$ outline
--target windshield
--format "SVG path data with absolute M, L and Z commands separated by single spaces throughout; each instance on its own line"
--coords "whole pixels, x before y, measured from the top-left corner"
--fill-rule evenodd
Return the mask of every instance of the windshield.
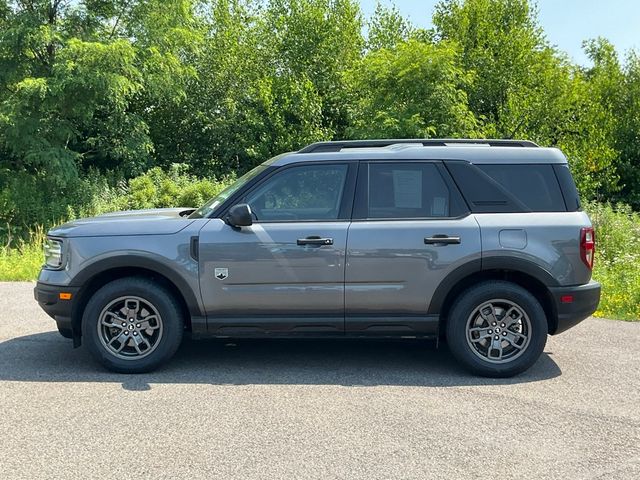
M 236 181 L 227 187 L 190 215 L 189 218 L 203 218 L 208 216 L 218 207 L 232 195 L 248 182 L 268 168 L 268 165 L 263 164 L 256 167 L 245 174 Z

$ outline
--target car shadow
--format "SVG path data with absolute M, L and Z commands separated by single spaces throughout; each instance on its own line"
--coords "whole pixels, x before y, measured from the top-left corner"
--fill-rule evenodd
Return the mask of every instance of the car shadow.
M 276 384 L 363 386 L 411 386 L 434 387 L 483 385 L 507 385 L 547 380 L 559 376 L 561 371 L 548 352 L 543 353 L 537 363 L 525 373 L 509 379 L 490 379 L 470 375 L 460 368 L 445 345 L 436 346 L 434 341 L 404 340 L 232 340 L 194 340 L 186 338 L 176 355 L 168 365 L 152 373 L 135 375 L 116 374 L 106 371 L 92 359 L 85 348 L 72 349 L 70 341 L 63 338 L 56 332 L 46 332 L 11 339 L 0 343 L 0 381 L 65 382 L 121 382 L 123 389 L 139 391 L 149 390 L 151 384 L 202 384 L 225 385 Z

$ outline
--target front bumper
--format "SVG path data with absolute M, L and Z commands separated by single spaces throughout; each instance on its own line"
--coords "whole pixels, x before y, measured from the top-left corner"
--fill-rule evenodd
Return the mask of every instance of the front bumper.
M 593 314 L 596 310 L 599 303 L 601 292 L 601 286 L 599 282 L 591 281 L 587 284 L 578 286 L 564 287 L 553 287 L 549 289 L 554 300 L 554 305 L 557 316 L 557 327 L 548 333 L 554 334 L 558 334 L 563 332 L 576 325 Z M 571 301 L 568 301 L 570 296 Z
M 74 307 L 79 289 L 79 287 L 70 287 L 46 284 L 39 281 L 34 289 L 34 297 L 42 309 L 57 322 L 59 328 L 72 329 L 72 319 Z M 70 299 L 61 299 L 61 294 L 71 294 Z

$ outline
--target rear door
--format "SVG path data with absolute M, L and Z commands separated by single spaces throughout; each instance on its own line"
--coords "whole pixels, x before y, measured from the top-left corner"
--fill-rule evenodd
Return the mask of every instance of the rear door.
M 264 334 L 344 334 L 344 269 L 347 234 L 353 199 L 356 165 L 314 162 L 281 168 L 257 185 L 239 202 L 249 204 L 255 216 L 253 225 L 236 229 L 218 219 L 210 221 L 202 230 L 200 236 L 200 276 L 202 295 L 207 312 L 209 331 L 221 335 Z
M 450 273 L 460 267 L 470 271 L 480 269 L 481 248 L 479 226 L 468 210 L 448 173 L 440 162 L 394 161 L 390 162 L 362 162 L 359 171 L 353 222 L 349 230 L 345 284 L 346 331 L 351 334 L 430 335 L 437 332 L 438 316 L 428 314 L 429 305 L 437 288 Z

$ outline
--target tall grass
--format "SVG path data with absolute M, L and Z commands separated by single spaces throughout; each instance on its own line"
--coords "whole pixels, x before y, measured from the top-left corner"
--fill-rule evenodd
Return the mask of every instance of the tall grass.
M 5 246 L 0 249 L 0 281 L 30 281 L 36 278 L 44 260 L 43 249 L 43 244 L 45 236 L 44 228 L 39 227 L 33 231 L 29 242 L 21 241 L 17 247 L 11 248 Z
M 602 298 L 595 316 L 628 320 L 640 320 L 640 214 L 633 212 L 627 205 L 615 205 L 590 203 L 586 207 L 596 230 L 596 252 L 593 278 L 602 283 Z

